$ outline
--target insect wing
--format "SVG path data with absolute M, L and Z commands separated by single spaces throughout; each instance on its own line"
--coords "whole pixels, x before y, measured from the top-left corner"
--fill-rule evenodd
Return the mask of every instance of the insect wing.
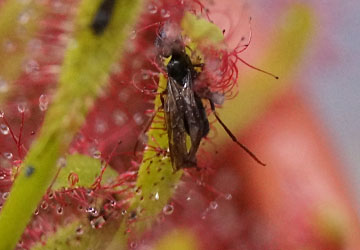
M 181 95 L 183 97 L 185 105 L 184 106 L 183 116 L 185 128 L 190 137 L 191 141 L 191 145 L 190 149 L 188 153 L 188 161 L 192 162 L 196 162 L 196 153 L 199 147 L 201 139 L 202 139 L 206 125 L 208 129 L 208 122 L 204 108 L 203 108 L 201 100 L 195 93 L 192 89 L 192 80 L 190 72 L 184 79 L 184 87 L 182 88 Z
M 172 163 L 175 171 L 181 168 L 186 164 L 187 158 L 186 136 L 186 132 L 184 124 L 184 120 L 183 116 L 185 103 L 183 98 L 181 92 L 182 87 L 178 86 L 176 82 L 173 78 L 169 77 L 167 85 L 167 93 L 164 99 L 164 107 L 165 117 L 168 135 L 170 155 Z
M 167 95 L 165 101 L 164 106 L 169 142 L 170 155 L 175 170 L 186 167 L 196 167 L 196 153 L 199 147 L 202 137 L 206 136 L 209 130 L 209 125 L 204 107 L 200 99 L 192 89 L 192 82 L 191 73 L 189 72 L 184 79 L 184 86 L 179 85 L 173 78 L 169 77 L 167 88 Z M 187 135 L 189 135 L 191 143 L 189 150 L 187 146 Z

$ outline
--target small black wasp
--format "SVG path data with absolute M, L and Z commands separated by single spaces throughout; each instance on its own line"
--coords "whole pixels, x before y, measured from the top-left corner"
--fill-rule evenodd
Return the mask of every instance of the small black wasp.
M 206 111 L 199 93 L 194 90 L 195 81 L 200 73 L 195 70 L 196 66 L 202 68 L 203 64 L 193 64 L 185 49 L 181 41 L 181 37 L 174 37 L 170 42 L 165 40 L 161 32 L 156 42 L 157 48 L 162 47 L 160 51 L 160 56 L 165 57 L 172 56 L 166 67 L 167 75 L 167 87 L 161 96 L 165 116 L 169 145 L 170 156 L 174 170 L 191 167 L 197 167 L 196 153 L 200 145 L 201 140 L 209 134 L 209 123 Z M 264 165 L 247 147 L 240 143 L 219 117 L 216 112 L 214 100 L 210 98 L 206 98 L 209 102 L 212 111 L 218 121 L 233 141 L 237 144 L 259 164 Z M 190 138 L 191 143 L 188 147 L 187 136 L 191 137 Z

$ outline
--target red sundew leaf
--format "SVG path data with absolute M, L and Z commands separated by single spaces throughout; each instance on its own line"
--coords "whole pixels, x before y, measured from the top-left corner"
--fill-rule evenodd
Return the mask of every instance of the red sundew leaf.
M 257 219 L 261 230 L 257 233 L 257 237 L 266 240 L 266 245 L 279 249 L 296 249 L 302 247 L 313 249 L 357 249 L 360 245 L 360 228 L 357 215 L 342 176 L 339 172 L 341 167 L 333 152 L 328 139 L 318 124 L 318 120 L 297 93 L 289 91 L 276 101 L 260 120 L 254 126 L 247 130 L 245 135 L 242 139 L 252 146 L 256 145 L 257 151 L 268 161 L 268 166 L 264 168 L 254 166 L 246 157 L 235 154 L 233 150 L 228 150 L 223 157 L 227 159 L 227 163 L 237 171 L 239 180 L 242 184 L 242 190 L 238 205 L 242 210 L 251 211 Z M 252 245 L 256 244 L 255 240 L 250 239 Z

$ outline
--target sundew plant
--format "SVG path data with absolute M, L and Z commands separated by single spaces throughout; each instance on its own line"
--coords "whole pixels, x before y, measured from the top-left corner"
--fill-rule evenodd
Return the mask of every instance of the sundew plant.
M 249 16 L 244 15 L 245 28 L 239 30 L 235 21 L 226 29 L 211 18 L 217 13 L 216 2 L 192 0 L 151 1 L 129 0 L 70 0 L 16 1 L 0 1 L 0 54 L 2 58 L 0 75 L 0 249 L 234 249 L 234 238 L 251 246 L 251 237 L 238 228 L 241 222 L 244 228 L 249 217 L 236 217 L 236 192 L 227 181 L 214 182 L 222 165 L 218 163 L 227 144 L 234 149 L 235 154 L 242 152 L 220 125 L 206 100 L 202 102 L 210 124 L 210 132 L 202 139 L 196 154 L 196 167 L 175 169 L 169 149 L 168 130 L 163 108 L 163 97 L 166 93 L 168 77 L 166 66 L 170 59 L 172 47 L 182 46 L 198 72 L 192 89 L 204 99 L 208 98 L 214 101 L 218 115 L 236 137 L 241 132 L 238 127 L 244 127 L 254 119 L 288 83 L 287 79 L 301 57 L 312 28 L 311 12 L 305 5 L 293 4 L 283 13 L 283 22 L 277 23 L 276 41 L 268 45 L 255 66 L 241 57 L 245 51 L 258 48 L 249 46 L 256 39 Z M 220 206 L 230 208 L 233 219 L 212 213 Z M 254 167 L 264 167 L 254 162 Z

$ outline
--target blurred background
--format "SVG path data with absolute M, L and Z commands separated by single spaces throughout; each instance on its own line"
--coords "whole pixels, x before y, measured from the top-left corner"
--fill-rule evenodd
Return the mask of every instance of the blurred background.
M 314 37 L 311 42 L 311 46 L 302 62 L 302 69 L 295 79 L 298 83 L 297 87 L 302 96 L 309 102 L 316 115 L 321 121 L 326 132 L 331 138 L 333 152 L 337 152 L 335 156 L 343 163 L 343 172 L 357 201 L 357 208 L 360 212 L 360 170 L 359 166 L 360 158 L 360 114 L 360 86 L 359 82 L 360 76 L 360 34 L 359 30 L 360 22 L 360 2 L 356 0 L 340 1 L 329 0 L 313 1 L 309 0 L 300 2 L 307 3 L 314 7 L 316 20 Z M 281 10 L 275 7 L 278 4 L 283 6 L 296 1 L 276 1 L 256 0 L 251 2 L 251 13 L 255 12 L 253 25 L 266 25 L 276 19 Z M 261 19 L 261 24 L 258 23 L 257 19 Z M 252 53 L 251 48 L 248 53 Z

